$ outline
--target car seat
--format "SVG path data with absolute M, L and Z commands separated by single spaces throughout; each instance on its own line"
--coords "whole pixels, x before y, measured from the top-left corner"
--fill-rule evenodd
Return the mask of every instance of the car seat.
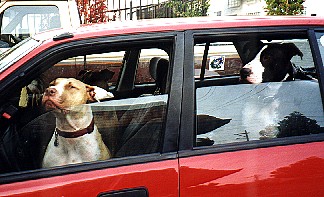
M 167 92 L 167 90 L 166 85 L 169 66 L 169 61 L 166 59 L 159 57 L 153 57 L 150 61 L 149 70 L 150 74 L 155 81 L 156 89 L 155 87 L 154 95 L 161 94 L 166 94 Z

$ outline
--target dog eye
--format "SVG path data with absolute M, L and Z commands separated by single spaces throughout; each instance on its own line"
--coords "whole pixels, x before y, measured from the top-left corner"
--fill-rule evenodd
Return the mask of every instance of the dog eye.
M 66 88 L 71 89 L 75 89 L 77 87 L 72 84 L 73 83 L 68 83 L 66 86 Z

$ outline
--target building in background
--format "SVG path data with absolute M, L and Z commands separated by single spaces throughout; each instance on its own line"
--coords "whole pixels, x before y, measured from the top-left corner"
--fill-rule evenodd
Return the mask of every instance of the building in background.
M 266 15 L 264 8 L 266 4 L 264 0 L 219 0 L 215 1 L 210 1 L 210 6 L 208 14 L 211 16 L 242 16 L 251 15 L 262 16 Z
M 155 18 L 160 17 L 159 14 L 163 14 L 163 17 L 168 17 L 167 12 L 168 14 L 168 10 L 166 10 L 163 6 L 164 3 L 168 1 L 169 0 L 107 0 L 107 6 L 109 18 L 115 20 L 133 20 L 149 18 Z
M 263 16 L 267 15 L 267 13 L 265 9 L 266 5 L 265 0 L 214 0 L 210 1 L 210 7 L 208 13 L 208 15 L 213 16 Z M 324 1 L 322 0 L 305 0 L 304 7 L 305 7 L 304 14 L 308 16 L 324 16 L 324 12 L 322 12 L 322 10 L 324 6 Z
M 324 1 L 322 0 L 306 0 L 304 4 L 305 8 L 305 15 L 310 16 L 324 16 L 323 7 L 324 9 Z
M 133 20 L 153 18 L 157 18 L 174 17 L 170 8 L 165 4 L 170 0 L 86 0 L 88 1 L 76 0 L 81 4 L 85 5 L 79 6 L 85 10 L 95 10 L 90 7 L 98 8 L 98 2 L 104 5 L 99 14 L 95 13 L 95 17 L 100 18 L 102 14 L 106 17 L 105 21 L 124 20 Z M 207 15 L 212 16 L 264 16 L 268 14 L 265 9 L 266 5 L 265 0 L 209 0 L 210 5 L 207 14 Z M 324 16 L 324 12 L 321 12 L 321 10 L 324 6 L 324 0 L 305 0 L 304 5 L 305 9 L 304 11 L 304 15 L 311 16 Z M 84 18 L 89 17 L 89 15 L 82 15 L 83 12 L 81 10 L 81 15 L 84 22 Z M 183 0 L 186 1 L 192 1 L 190 0 Z

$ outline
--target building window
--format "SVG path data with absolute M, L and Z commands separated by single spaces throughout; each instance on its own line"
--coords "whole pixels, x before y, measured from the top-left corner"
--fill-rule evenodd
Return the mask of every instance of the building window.
M 247 3 L 255 3 L 255 0 L 246 0 Z
M 233 7 L 237 7 L 241 5 L 241 0 L 228 0 L 228 6 L 229 8 Z
M 260 12 L 250 12 L 252 13 L 248 13 L 245 15 L 252 16 L 260 16 Z

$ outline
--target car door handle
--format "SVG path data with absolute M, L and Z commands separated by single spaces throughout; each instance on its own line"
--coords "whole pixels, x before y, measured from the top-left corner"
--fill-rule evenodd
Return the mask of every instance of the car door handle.
M 146 188 L 132 188 L 134 189 L 117 190 L 119 191 L 104 192 L 99 194 L 98 197 L 135 197 L 133 196 L 140 197 L 148 197 L 148 192 Z

